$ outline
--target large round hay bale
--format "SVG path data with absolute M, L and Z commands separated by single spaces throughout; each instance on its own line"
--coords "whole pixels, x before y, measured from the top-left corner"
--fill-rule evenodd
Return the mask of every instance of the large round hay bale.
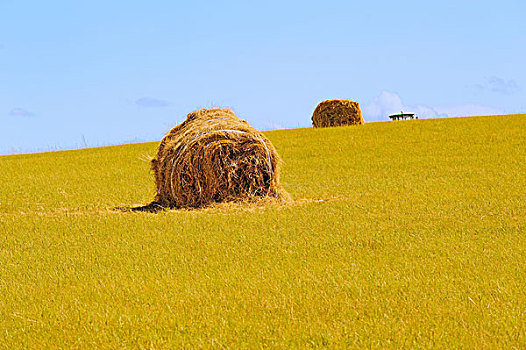
M 312 118 L 313 127 L 325 127 L 351 125 L 360 125 L 365 123 L 358 103 L 350 100 L 342 99 L 334 99 L 321 102 L 314 111 Z
M 154 173 L 157 189 L 157 195 L 155 201 L 164 207 L 177 208 L 199 208 L 215 202 L 250 200 L 267 197 L 282 198 L 286 194 L 279 183 L 279 156 L 270 141 L 261 133 L 239 118 L 229 109 L 201 109 L 189 114 L 184 122 L 173 128 L 161 141 L 156 158 L 152 160 L 152 169 Z

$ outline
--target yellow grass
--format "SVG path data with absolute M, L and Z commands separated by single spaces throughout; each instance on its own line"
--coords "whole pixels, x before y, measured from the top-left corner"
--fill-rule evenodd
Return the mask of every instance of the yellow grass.
M 433 347 L 444 348 L 522 348 L 526 342 L 526 175 L 526 115 L 510 116 L 377 123 L 339 128 L 285 130 L 266 133 L 283 159 L 282 182 L 295 201 L 287 205 L 218 205 L 209 209 L 170 211 L 158 214 L 118 212 L 111 208 L 147 203 L 156 193 L 146 156 L 154 156 L 157 144 L 153 143 L 51 153 L 0 157 L 0 348 L 169 348 L 192 347 L 261 348 Z

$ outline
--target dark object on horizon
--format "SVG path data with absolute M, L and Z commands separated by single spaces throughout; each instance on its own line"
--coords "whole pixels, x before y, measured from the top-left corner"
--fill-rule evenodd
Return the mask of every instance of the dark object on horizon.
M 401 112 L 400 114 L 394 114 L 389 116 L 390 119 L 394 121 L 395 120 L 399 120 L 414 119 L 416 114 L 412 113 L 405 113 Z M 417 117 L 415 118 L 417 119 L 419 118 Z

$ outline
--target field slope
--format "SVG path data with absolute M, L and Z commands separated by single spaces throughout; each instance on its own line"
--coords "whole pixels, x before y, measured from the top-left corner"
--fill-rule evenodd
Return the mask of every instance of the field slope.
M 150 143 L 72 151 L 0 157 L 0 348 L 39 348 L 52 347 L 89 348 L 270 347 L 275 348 L 410 347 L 475 348 L 488 347 L 521 348 L 526 342 L 526 115 L 372 123 L 356 127 L 283 130 L 266 133 L 283 157 L 282 181 L 295 202 L 286 206 L 256 206 L 228 205 L 197 211 L 172 211 L 156 214 L 113 211 L 114 206 L 147 204 L 156 193 L 146 158 L 155 154 L 156 144 Z

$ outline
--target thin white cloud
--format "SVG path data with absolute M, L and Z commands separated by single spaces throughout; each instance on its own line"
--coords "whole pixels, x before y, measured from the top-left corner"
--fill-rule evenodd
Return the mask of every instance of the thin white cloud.
M 493 115 L 504 114 L 502 110 L 496 108 L 475 104 L 466 104 L 444 107 L 433 107 L 425 105 L 405 105 L 399 95 L 393 92 L 383 91 L 380 95 L 374 98 L 371 102 L 364 104 L 361 108 L 365 120 L 372 121 L 389 120 L 388 116 L 392 114 L 396 114 L 401 112 L 414 113 L 420 118 L 443 118 L 448 117 L 471 116 Z
M 26 117 L 33 116 L 34 114 L 26 109 L 22 108 L 13 108 L 9 113 L 10 116 L 21 117 Z
M 404 104 L 400 96 L 396 93 L 386 91 L 382 91 L 380 95 L 376 97 L 370 102 L 365 104 L 361 107 L 364 118 L 369 121 L 388 120 L 388 115 L 395 114 L 402 112 L 414 113 L 422 118 L 445 117 L 434 108 L 424 105 L 408 106 Z
M 136 100 L 135 103 L 138 107 L 153 108 L 166 107 L 170 105 L 168 101 L 160 99 L 148 97 L 143 97 Z
M 473 104 L 466 104 L 462 105 L 447 107 L 440 107 L 436 108 L 440 113 L 445 115 L 448 117 L 473 116 L 498 115 L 505 114 L 505 112 L 499 109 L 491 107 L 481 105 Z
M 362 112 L 364 119 L 372 121 L 381 120 L 385 119 L 391 114 L 397 113 L 403 110 L 403 104 L 401 99 L 398 94 L 386 91 L 382 91 L 380 95 L 376 97 L 370 102 L 361 106 Z
M 486 81 L 482 84 L 476 84 L 475 86 L 480 90 L 488 91 L 505 95 L 512 95 L 520 91 L 520 88 L 516 81 L 512 79 L 511 80 L 507 80 L 503 78 L 495 76 L 486 79 Z

